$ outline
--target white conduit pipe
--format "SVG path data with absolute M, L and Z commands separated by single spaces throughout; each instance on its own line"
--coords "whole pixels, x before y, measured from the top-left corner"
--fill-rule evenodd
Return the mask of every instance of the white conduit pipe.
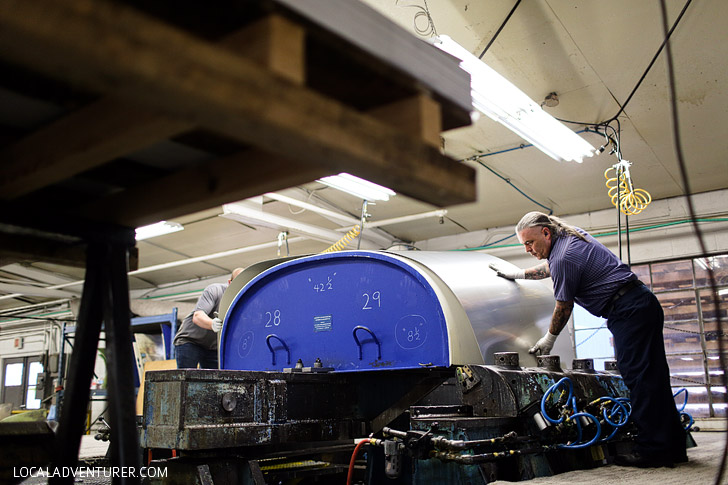
M 388 219 L 376 221 L 367 222 L 367 227 L 377 227 L 412 221 L 426 218 L 431 217 L 443 217 L 447 214 L 447 210 L 442 209 L 433 211 Z
M 220 258 L 231 256 L 247 252 L 274 247 L 277 247 L 277 241 L 273 241 L 222 252 L 165 263 L 157 265 L 150 266 L 129 272 L 128 275 L 132 276 L 174 267 Z M 77 281 L 46 287 L 46 289 L 60 289 L 83 284 L 84 280 Z M 9 299 L 23 296 L 23 294 L 16 293 L 7 295 L 0 296 L 0 300 Z M 307 238 L 301 237 L 288 238 L 289 243 L 307 240 Z

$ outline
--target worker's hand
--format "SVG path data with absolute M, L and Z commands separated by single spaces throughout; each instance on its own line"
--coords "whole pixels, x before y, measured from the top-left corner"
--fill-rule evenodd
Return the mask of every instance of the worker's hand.
M 216 317 L 212 319 L 212 328 L 211 326 L 212 331 L 216 332 L 216 333 L 221 331 L 222 329 L 223 323 L 221 319 Z
M 496 272 L 497 276 L 512 280 L 519 279 L 525 279 L 525 270 L 521 269 L 504 269 L 495 264 L 489 264 L 489 268 Z
M 529 350 L 529 353 L 534 354 L 540 351 L 540 355 L 549 355 L 553 347 L 558 336 L 553 334 L 548 330 L 545 335 Z

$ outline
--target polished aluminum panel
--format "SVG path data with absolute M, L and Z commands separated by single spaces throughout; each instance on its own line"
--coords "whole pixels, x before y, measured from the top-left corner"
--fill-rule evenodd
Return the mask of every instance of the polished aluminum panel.
M 494 363 L 493 356 L 495 352 L 515 351 L 519 353 L 521 366 L 536 366 L 536 358 L 528 353 L 528 349 L 548 330 L 555 303 L 550 281 L 517 280 L 513 281 L 498 277 L 488 264 L 495 263 L 505 268 L 513 265 L 492 255 L 480 252 L 450 251 L 407 251 L 394 253 L 424 266 L 437 276 L 453 293 L 467 314 L 485 361 L 488 365 Z M 560 336 L 552 353 L 560 355 L 562 362 L 569 365 L 574 356 L 571 325 Z M 451 333 L 450 338 L 459 338 Z M 466 334 L 462 338 L 472 338 Z

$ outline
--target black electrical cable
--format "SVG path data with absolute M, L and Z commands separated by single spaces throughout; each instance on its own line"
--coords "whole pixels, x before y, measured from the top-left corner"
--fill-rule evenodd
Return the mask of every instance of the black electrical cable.
M 619 111 L 612 117 L 602 122 L 596 124 L 591 122 L 578 121 L 556 118 L 557 120 L 566 123 L 595 126 L 608 125 L 611 121 L 615 121 L 624 110 L 654 64 L 657 58 L 662 51 L 674 31 L 680 22 L 685 12 L 693 0 L 687 0 L 684 6 L 676 20 L 670 29 L 666 34 L 662 44 L 661 45 L 646 69 L 626 100 L 620 107 Z
M 666 60 L 668 79 L 668 86 L 670 94 L 670 103 L 673 128 L 673 135 L 677 160 L 684 189 L 688 209 L 694 232 L 698 241 L 701 253 L 700 257 L 707 258 L 708 254 L 703 235 L 698 223 L 694 208 L 682 147 L 680 135 L 679 119 L 677 105 L 675 77 L 671 46 L 666 37 L 665 47 L 666 51 Z M 712 265 L 706 265 L 713 297 L 718 335 L 719 358 L 722 370 L 721 379 L 724 389 L 728 388 L 728 381 L 726 361 L 724 353 L 724 340 L 722 322 L 718 304 L 719 299 L 716 280 Z M 715 483 L 717 485 L 721 484 L 725 471 L 728 454 L 728 441 L 727 439 L 724 449 Z M 660 0 L 663 30 L 667 32 L 667 11 L 665 0 Z M 692 1 L 688 0 L 686 7 Z M 684 8 L 680 15 L 684 13 Z
M 445 216 L 445 218 L 458 226 L 467 232 L 469 232 L 471 231 L 458 222 L 451 218 L 447 216 Z
M 481 59 L 491 46 L 505 26 L 521 2 L 521 0 L 517 0 L 515 4 L 501 25 L 493 36 L 489 42 L 478 57 Z
M 621 195 L 622 191 L 620 186 L 621 182 L 622 174 L 622 167 L 620 164 L 616 172 L 617 178 L 617 202 L 616 206 L 617 220 L 617 226 L 618 248 L 618 254 L 620 261 L 622 258 L 622 252 L 621 219 Z
M 668 44 L 670 37 L 681 20 L 685 12 L 693 0 L 687 0 L 682 10 L 678 16 L 672 27 L 666 34 L 663 42 L 649 64 L 642 76 L 639 80 L 626 100 L 621 106 L 619 111 L 611 118 L 607 122 L 614 120 L 622 113 L 654 64 L 662 51 Z M 665 31 L 668 25 L 664 23 Z
M 626 242 L 627 260 L 627 264 L 630 268 L 631 266 L 631 257 L 629 233 L 629 215 L 625 215 L 625 230 Z
M 508 184 L 529 200 L 544 209 L 549 211 L 549 215 L 553 214 L 553 210 L 550 208 L 538 202 L 534 199 L 529 196 L 510 181 L 510 179 L 504 177 L 496 172 L 491 168 L 485 164 L 480 160 L 478 156 L 476 156 L 460 161 L 471 160 L 476 162 L 497 176 Z

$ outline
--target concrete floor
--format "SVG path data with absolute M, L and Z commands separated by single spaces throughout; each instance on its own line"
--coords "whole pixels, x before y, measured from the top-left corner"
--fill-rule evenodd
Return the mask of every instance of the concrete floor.
M 722 457 L 726 436 L 725 432 L 710 432 L 703 431 L 691 433 L 698 446 L 687 450 L 689 462 L 671 468 L 642 469 L 612 465 L 605 466 L 594 469 L 569 472 L 549 477 L 538 478 L 524 482 L 517 482 L 529 485 L 552 485 L 557 484 L 590 485 L 649 485 L 653 484 L 666 485 L 708 485 L 716 483 L 716 478 L 719 464 Z M 491 483 L 495 485 L 505 485 L 513 482 L 499 480 Z M 721 484 L 728 484 L 728 473 L 726 473 Z
M 584 485 L 650 485 L 654 484 L 665 485 L 718 485 L 728 484 L 728 472 L 720 484 L 716 484 L 716 476 L 725 445 L 726 433 L 722 431 L 702 431 L 691 433 L 698 446 L 688 449 L 689 462 L 678 465 L 674 468 L 642 469 L 610 465 L 588 470 L 573 471 L 549 477 L 538 478 L 522 482 L 510 482 L 501 480 L 491 483 L 495 485 L 504 485 L 514 483 L 521 483 L 525 485 L 550 485 L 561 484 Z M 92 436 L 84 436 L 80 454 L 82 458 L 98 457 L 105 454 L 108 443 L 93 440 Z M 37 478 L 23 481 L 23 485 L 35 485 L 46 484 L 48 480 Z M 82 482 L 91 485 L 112 483 L 109 479 L 92 480 L 87 478 Z

